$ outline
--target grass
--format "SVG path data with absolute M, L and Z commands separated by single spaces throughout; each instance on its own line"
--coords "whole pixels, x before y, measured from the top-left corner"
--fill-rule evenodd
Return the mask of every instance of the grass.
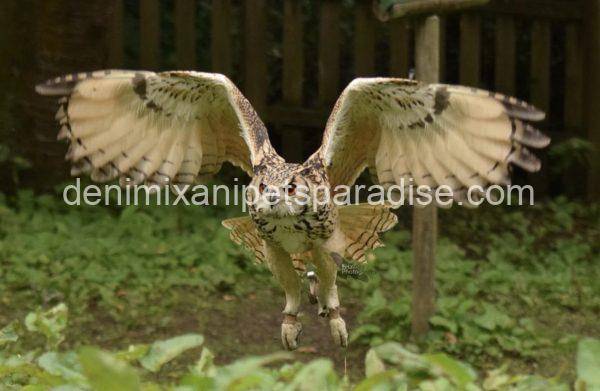
M 49 308 L 64 301 L 69 309 L 69 321 L 61 349 L 75 349 L 83 345 L 94 345 L 111 350 L 122 349 L 133 343 L 145 343 L 185 333 L 203 333 L 206 345 L 215 353 L 217 363 L 226 364 L 249 354 L 260 355 L 280 350 L 278 333 L 284 297 L 263 266 L 254 265 L 250 255 L 230 242 L 219 221 L 241 212 L 215 207 L 157 207 L 151 208 L 67 207 L 55 196 L 36 196 L 25 190 L 14 197 L 0 198 L 0 327 L 39 308 Z M 341 298 L 353 342 L 345 355 L 331 343 L 326 323 L 316 317 L 316 309 L 305 302 L 301 316 L 305 329 L 296 358 L 306 362 L 321 357 L 332 358 L 336 372 L 341 375 L 346 363 L 351 382 L 363 377 L 365 352 L 371 347 L 393 339 L 418 352 L 442 351 L 471 364 L 481 373 L 505 364 L 510 372 L 537 373 L 572 381 L 576 378 L 574 362 L 577 341 L 586 336 L 600 338 L 597 316 L 600 311 L 599 259 L 600 249 L 600 206 L 558 199 L 532 208 L 482 208 L 476 211 L 455 208 L 440 213 L 437 277 L 438 302 L 429 337 L 423 341 L 411 341 L 409 331 L 411 264 L 409 211 L 401 210 L 399 227 L 383 237 L 387 247 L 377 250 L 364 272 L 369 281 L 340 280 Z M 40 336 L 24 337 L 11 349 L 24 352 L 40 346 Z M 178 373 L 198 357 L 195 353 L 167 365 Z

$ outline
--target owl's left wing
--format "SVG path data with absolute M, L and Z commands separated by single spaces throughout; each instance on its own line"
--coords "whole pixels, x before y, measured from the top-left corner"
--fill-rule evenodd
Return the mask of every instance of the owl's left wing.
M 155 185 L 176 184 L 193 184 L 197 179 L 217 173 L 225 160 L 239 166 L 252 176 L 254 167 L 282 160 L 271 146 L 266 128 L 248 101 L 228 78 L 220 74 L 182 71 L 161 72 L 105 70 L 64 76 L 50 80 L 36 88 L 39 93 L 45 95 L 62 96 L 56 118 L 62 127 L 58 137 L 71 141 L 67 159 L 73 162 L 72 174 L 90 173 L 92 180 L 103 182 L 120 177 L 122 185 L 143 183 Z
M 528 171 L 540 170 L 540 162 L 526 147 L 541 148 L 547 146 L 550 139 L 525 122 L 543 120 L 544 113 L 524 102 L 498 94 L 467 87 L 436 84 L 427 85 L 411 80 L 388 78 L 360 78 L 353 81 L 340 96 L 328 121 L 321 147 L 316 153 L 323 162 L 333 189 L 338 185 L 351 185 L 367 166 L 381 185 L 388 186 L 393 184 L 437 186 L 448 184 L 458 195 L 471 185 L 509 184 L 509 164 L 515 164 Z

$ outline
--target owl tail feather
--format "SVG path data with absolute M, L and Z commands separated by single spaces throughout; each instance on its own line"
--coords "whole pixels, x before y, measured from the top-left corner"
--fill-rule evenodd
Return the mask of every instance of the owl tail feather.
M 397 217 L 391 210 L 389 205 L 373 205 L 364 203 L 362 204 L 350 205 L 344 206 L 339 208 L 339 214 L 340 228 L 343 234 L 343 243 L 337 243 L 336 247 L 344 249 L 343 254 L 346 259 L 364 263 L 365 257 L 367 251 L 383 246 L 379 238 L 379 234 L 392 228 L 397 222 Z
M 244 217 L 233 218 L 222 221 L 222 225 L 226 228 L 230 230 L 230 237 L 233 242 L 244 247 L 255 255 L 257 263 L 266 263 L 265 250 L 265 245 L 264 241 L 259 235 L 250 217 L 246 216 Z M 302 272 L 306 271 L 305 262 L 309 260 L 311 255 L 310 252 L 302 254 L 292 254 L 291 256 L 294 264 L 294 268 L 299 272 Z

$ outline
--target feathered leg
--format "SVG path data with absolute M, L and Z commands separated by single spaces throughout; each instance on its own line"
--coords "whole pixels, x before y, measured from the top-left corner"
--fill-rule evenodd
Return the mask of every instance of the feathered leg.
M 318 299 L 319 315 L 328 317 L 332 336 L 335 343 L 343 347 L 347 346 L 348 335 L 345 322 L 340 315 L 339 306 L 340 306 L 336 283 L 337 266 L 329 254 L 323 249 L 316 249 L 314 253 L 313 262 L 317 270 L 318 281 L 317 298 Z
M 297 348 L 298 342 L 298 337 L 302 330 L 302 325 L 297 319 L 300 304 L 301 288 L 299 276 L 293 266 L 292 260 L 289 254 L 282 249 L 274 245 L 267 243 L 265 247 L 266 251 L 266 259 L 272 273 L 285 291 L 286 303 L 284 310 L 283 309 L 284 319 L 281 328 L 281 337 L 283 346 L 289 350 L 293 350 Z

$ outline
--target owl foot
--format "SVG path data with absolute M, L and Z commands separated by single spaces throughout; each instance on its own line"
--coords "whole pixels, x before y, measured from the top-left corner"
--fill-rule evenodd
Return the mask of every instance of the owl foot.
M 330 314 L 331 310 L 330 308 L 325 305 L 321 306 L 319 302 L 319 304 L 318 315 L 321 317 L 326 317 Z
M 346 327 L 345 321 L 340 317 L 339 313 L 339 309 L 332 309 L 329 313 L 329 321 L 331 334 L 335 344 L 337 344 L 341 347 L 346 348 L 348 344 L 348 333 Z
M 298 338 L 302 331 L 302 326 L 295 315 L 286 314 L 283 322 L 281 326 L 281 337 L 282 343 L 285 349 L 290 350 L 295 350 L 298 346 Z

